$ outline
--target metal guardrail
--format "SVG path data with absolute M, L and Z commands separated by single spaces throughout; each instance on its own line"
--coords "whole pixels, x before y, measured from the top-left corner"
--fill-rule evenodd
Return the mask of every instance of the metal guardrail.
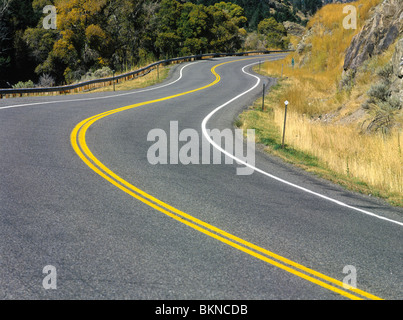
M 60 94 L 65 94 L 73 92 L 85 91 L 100 87 L 98 84 L 103 84 L 103 86 L 107 86 L 111 85 L 117 81 L 117 82 L 121 79 L 129 80 L 139 76 L 143 76 L 159 66 L 171 63 L 183 62 L 187 61 L 200 60 L 207 57 L 239 56 L 259 54 L 267 54 L 279 52 L 290 52 L 294 50 L 280 50 L 276 51 L 270 50 L 263 50 L 261 51 L 252 51 L 236 53 L 211 53 L 188 56 L 168 59 L 159 61 L 137 70 L 110 77 L 107 77 L 99 79 L 90 80 L 74 84 L 68 85 L 50 87 L 28 88 L 18 88 L 0 89 L 0 99 L 10 96 L 14 97 L 18 96 L 42 93 L 57 92 Z

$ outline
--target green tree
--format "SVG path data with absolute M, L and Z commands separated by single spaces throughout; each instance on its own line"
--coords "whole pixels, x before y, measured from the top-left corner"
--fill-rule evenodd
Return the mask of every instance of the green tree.
M 0 3 L 0 74 L 5 74 L 7 69 L 11 61 L 11 55 L 10 57 L 12 47 L 10 41 L 11 37 L 11 33 L 10 26 L 6 23 L 9 19 L 9 5 L 11 0 L 1 0 Z
M 180 38 L 175 32 L 162 32 L 158 33 L 157 38 L 155 42 L 155 44 L 158 49 L 160 56 L 165 57 L 163 58 L 173 57 L 177 55 Z
M 162 0 L 156 16 L 157 16 L 156 35 L 155 45 L 159 56 L 164 57 L 172 57 L 179 54 L 179 50 L 181 39 L 177 32 L 178 26 L 178 22 L 181 17 L 182 5 L 175 0 Z
M 32 65 L 34 64 L 28 53 L 29 51 L 23 39 L 24 30 L 28 27 L 32 27 L 36 25 L 40 15 L 32 6 L 32 0 L 0 0 L 0 80 L 5 80 L 11 83 L 15 83 L 19 80 L 27 80 L 34 76 Z
M 283 25 L 279 23 L 272 17 L 261 21 L 258 26 L 258 33 L 265 39 L 267 47 L 284 49 L 288 47 L 288 42 L 286 39 L 287 33 Z
M 242 45 L 243 35 L 239 27 L 246 22 L 243 12 L 240 7 L 229 3 L 224 5 L 224 3 L 220 3 L 209 7 L 210 13 L 213 19 L 211 28 L 210 47 L 212 51 L 221 52 L 234 52 L 241 48 Z M 229 11 L 228 8 L 232 8 Z
M 245 27 L 247 20 L 247 19 L 244 15 L 244 9 L 240 6 L 231 2 L 221 2 L 214 4 L 214 8 L 215 7 L 223 11 L 232 22 L 233 23 L 238 27 Z
M 68 83 L 79 80 L 86 74 L 106 67 L 120 71 L 151 60 L 203 52 L 234 52 L 240 49 L 246 36 L 246 32 L 244 28 L 247 24 L 246 14 L 243 8 L 235 3 L 211 0 L 207 5 L 172 0 L 0 0 L 0 77 L 6 76 L 11 79 L 14 75 L 16 80 L 55 79 L 57 84 Z M 57 7 L 57 30 L 43 29 L 42 22 L 45 16 L 42 11 L 43 7 L 51 3 Z M 254 0 L 241 0 L 247 3 Z
M 207 22 L 208 18 L 208 14 L 205 6 L 201 5 L 196 5 L 189 3 L 185 3 L 182 8 L 180 18 L 178 22 L 178 27 L 177 32 L 183 42 L 181 52 L 182 55 L 195 54 L 206 50 L 208 43 L 208 26 Z

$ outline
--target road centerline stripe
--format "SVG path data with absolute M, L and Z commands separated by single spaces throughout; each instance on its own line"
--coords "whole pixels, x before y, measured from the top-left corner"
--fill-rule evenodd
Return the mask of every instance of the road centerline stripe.
M 228 61 L 217 65 L 211 68 L 211 72 L 215 75 L 216 79 L 209 84 L 202 87 L 170 96 L 131 105 L 104 112 L 81 121 L 73 130 L 70 137 L 72 146 L 74 150 L 87 166 L 106 180 L 128 194 L 151 207 L 188 226 L 237 249 L 268 263 L 311 282 L 351 299 L 363 299 L 346 290 L 342 282 L 327 276 L 308 268 L 235 236 L 179 210 L 167 204 L 139 189 L 117 175 L 111 170 L 101 163 L 91 152 L 86 143 L 85 136 L 88 129 L 95 122 L 109 115 L 137 107 L 171 99 L 205 89 L 214 85 L 219 82 L 221 78 L 215 70 L 218 67 L 225 64 L 250 59 L 241 59 L 243 60 Z M 355 293 L 370 299 L 379 299 L 378 297 L 356 288 L 347 288 Z M 327 281 L 344 289 L 340 289 L 323 281 Z M 274 259 L 279 260 L 280 262 L 273 260 Z M 313 277 L 321 278 L 320 280 Z

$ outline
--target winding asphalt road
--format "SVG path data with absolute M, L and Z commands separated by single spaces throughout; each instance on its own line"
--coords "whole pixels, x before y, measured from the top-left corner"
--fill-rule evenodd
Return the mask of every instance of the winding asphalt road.
M 225 164 L 151 164 L 146 154 L 154 143 L 146 138 L 152 129 L 161 129 L 169 134 L 171 121 L 177 122 L 180 130 L 193 128 L 202 142 L 204 129 L 233 129 L 234 118 L 261 94 L 262 84 L 272 85 L 273 80 L 252 73 L 250 65 L 262 60 L 282 59 L 282 54 L 264 56 L 224 58 L 199 61 L 175 66 L 165 82 L 143 90 L 50 97 L 2 99 L 0 106 L 0 299 L 288 299 L 403 299 L 403 209 L 391 207 L 379 200 L 350 192 L 286 164 L 257 150 L 252 175 L 236 175 L 236 169 L 245 166 L 241 163 Z M 43 267 L 53 265 L 57 272 L 57 289 L 45 289 Z M 347 279 L 355 279 L 356 288 L 346 287 Z

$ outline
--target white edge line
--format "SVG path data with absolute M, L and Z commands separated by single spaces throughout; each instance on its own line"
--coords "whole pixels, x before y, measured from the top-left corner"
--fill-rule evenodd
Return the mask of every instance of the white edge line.
M 189 63 L 184 66 L 180 69 L 180 74 L 179 78 L 174 81 L 167 84 L 156 87 L 149 88 L 141 90 L 132 91 L 132 92 L 118 94 L 114 95 L 99 97 L 88 98 L 76 99 L 65 100 L 51 101 L 40 102 L 24 104 L 16 105 L 12 105 L 8 106 L 0 107 L 0 111 L 2 109 L 7 109 L 20 107 L 37 105 L 48 104 L 60 103 L 73 102 L 88 101 L 101 99 L 105 99 L 123 96 L 140 93 L 159 89 L 169 86 L 177 82 L 182 78 L 183 74 L 183 70 L 187 67 L 198 63 L 202 61 L 198 61 L 198 62 Z
M 351 206 L 345 203 L 297 185 L 273 175 L 266 172 L 236 157 L 222 148 L 216 143 L 215 143 L 207 133 L 206 125 L 209 119 L 219 110 L 223 108 L 239 98 L 253 90 L 258 86 L 261 81 L 259 77 L 245 71 L 245 68 L 249 67 L 260 62 L 255 62 L 247 65 L 242 68 L 242 72 L 257 79 L 257 81 L 255 85 L 221 105 L 208 114 L 203 120 L 201 126 L 202 132 L 204 136 L 209 142 L 211 145 L 227 156 L 235 160 L 239 163 L 248 167 L 266 176 L 288 185 L 319 197 L 326 200 L 330 201 L 339 205 L 374 217 L 394 223 L 398 225 L 403 226 L 403 222 L 396 221 L 376 214 L 362 209 Z

